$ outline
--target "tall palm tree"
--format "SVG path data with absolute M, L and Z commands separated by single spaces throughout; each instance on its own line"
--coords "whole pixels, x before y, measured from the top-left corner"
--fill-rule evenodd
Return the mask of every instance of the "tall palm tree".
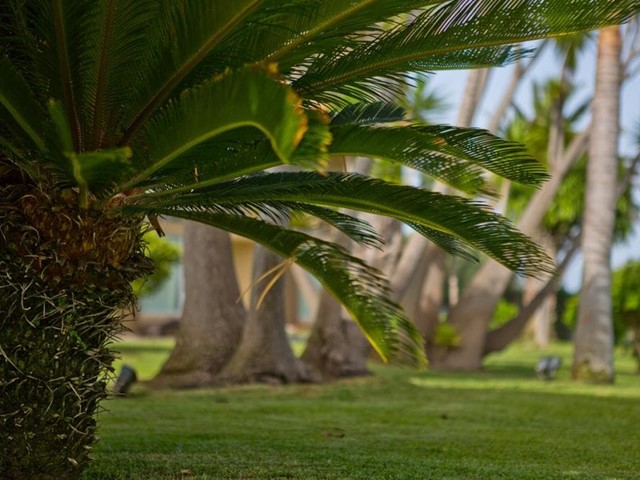
M 610 259 L 613 237 L 617 196 L 618 167 L 617 147 L 619 132 L 620 95 L 622 79 L 621 48 L 621 35 L 618 27 L 607 27 L 600 32 L 598 44 L 598 59 L 596 69 L 596 87 L 593 102 L 592 135 L 589 147 L 589 154 L 583 223 L 582 246 L 584 261 L 572 373 L 576 379 L 608 383 L 614 381 L 613 348 L 614 342 L 611 288 L 612 276 Z
M 508 63 L 520 54 L 507 44 L 618 23 L 638 11 L 639 0 L 512 1 L 430 0 L 328 1 L 306 0 L 166 1 L 156 0 L 4 0 L 0 5 L 0 325 L 2 334 L 0 374 L 2 469 L 3 478 L 72 478 L 80 475 L 95 438 L 94 410 L 105 394 L 105 371 L 110 368 L 111 354 L 104 344 L 119 330 L 119 313 L 133 302 L 129 281 L 149 271 L 141 238 L 145 216 L 156 226 L 158 215 L 170 215 L 209 224 L 254 240 L 312 272 L 353 314 L 381 355 L 421 362 L 421 338 L 389 296 L 387 284 L 379 273 L 335 245 L 283 226 L 290 215 L 315 215 L 361 243 L 377 246 L 380 238 L 363 222 L 335 211 L 336 207 L 374 212 L 404 221 L 449 251 L 468 256 L 477 248 L 518 272 L 545 271 L 549 265 L 542 251 L 502 218 L 475 202 L 324 168 L 327 157 L 364 155 L 405 164 L 471 193 L 483 189 L 479 174 L 484 168 L 515 181 L 537 184 L 545 178 L 543 170 L 521 147 L 476 130 L 434 126 L 388 124 L 403 117 L 391 103 L 414 71 L 483 67 Z M 302 171 L 272 173 L 269 168 L 285 164 L 298 165 Z

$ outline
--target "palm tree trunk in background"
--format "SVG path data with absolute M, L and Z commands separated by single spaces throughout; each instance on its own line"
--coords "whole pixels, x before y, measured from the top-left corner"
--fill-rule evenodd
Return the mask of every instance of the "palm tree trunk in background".
M 393 277 L 392 285 L 401 292 L 395 295 L 397 299 L 425 337 L 428 345 L 438 322 L 438 316 L 443 304 L 445 281 L 447 274 L 445 267 L 445 252 L 434 246 L 427 240 L 419 236 L 406 244 L 411 248 L 406 248 L 399 260 L 400 267 Z M 455 125 L 466 127 L 471 125 L 487 85 L 490 69 L 478 69 L 469 72 Z M 436 183 L 433 190 L 440 193 L 448 193 L 448 189 L 444 184 Z M 421 251 L 420 257 L 416 256 L 416 251 Z
M 450 311 L 448 321 L 460 332 L 461 342 L 457 348 L 438 352 L 431 364 L 433 368 L 447 370 L 476 370 L 481 368 L 485 340 L 489 323 L 502 296 L 512 277 L 513 273 L 494 260 L 487 260 L 463 292 L 459 303 Z M 533 197 L 517 225 L 519 230 L 528 235 L 534 234 L 569 169 L 583 152 L 589 135 L 586 131 L 575 138 L 554 170 L 551 178 Z
M 231 359 L 219 376 L 219 380 L 225 383 L 240 383 L 253 382 L 282 384 L 289 383 L 319 381 L 318 376 L 300 360 L 296 357 L 291 349 L 285 328 L 285 287 L 282 277 L 269 289 L 260 306 L 258 302 L 270 277 L 268 279 L 253 286 L 251 293 L 251 299 L 247 322 L 239 345 Z M 254 255 L 253 277 L 255 282 L 264 274 L 280 263 L 282 259 L 261 246 L 257 246 Z
M 620 58 L 621 50 L 620 32 L 618 27 L 609 27 L 600 31 L 596 72 L 596 87 L 593 104 L 592 128 L 593 132 L 589 148 L 589 158 L 583 222 L 583 249 L 584 262 L 572 373 L 574 379 L 602 382 L 614 382 L 613 351 L 613 338 L 610 258 L 614 224 L 617 183 L 617 146 L 619 131 L 620 90 L 622 70 Z
M 532 316 L 527 327 L 527 338 L 531 338 L 537 348 L 543 349 L 548 346 L 553 337 L 553 326 L 555 322 L 556 299 L 556 295 L 549 295 Z M 534 299 L 538 292 L 544 288 L 548 280 L 533 278 L 528 278 L 525 283 L 523 294 L 523 305 L 527 305 Z M 541 231 L 537 236 L 533 237 L 538 243 L 544 247 L 550 258 L 557 258 L 557 252 L 552 238 Z
M 516 316 L 512 318 L 502 326 L 487 333 L 485 340 L 483 356 L 502 350 L 521 335 L 530 319 L 549 296 L 555 296 L 561 285 L 562 277 L 568 266 L 578 249 L 579 243 L 578 238 L 573 238 L 569 247 L 562 260 L 557 267 L 557 275 L 548 279 L 545 285 L 538 289 L 535 295 L 529 302 L 524 304 Z
M 185 303 L 175 346 L 169 357 L 152 383 L 153 387 L 166 388 L 184 388 L 211 385 L 215 377 L 231 358 L 240 340 L 246 316 L 242 303 L 238 301 L 240 294 L 232 258 L 231 242 L 228 233 L 200 224 L 189 222 L 186 227 L 184 241 Z
M 370 374 L 367 364 L 371 348 L 364 335 L 335 298 L 322 288 L 311 332 L 306 346 L 301 358 L 305 362 L 317 370 L 327 380 L 344 377 L 350 377 Z M 381 267 L 389 262 L 384 258 L 385 254 L 369 248 L 363 248 L 356 245 L 344 235 L 336 234 L 331 240 L 351 251 L 352 255 L 363 259 L 373 266 Z M 349 159 L 350 170 L 362 174 L 368 174 L 371 168 L 371 160 L 364 158 Z M 366 219 L 372 223 L 381 222 L 382 229 L 376 230 L 383 235 L 392 233 L 388 220 L 376 218 L 372 215 L 368 215 Z M 362 218 L 367 215 L 360 212 L 348 211 L 350 215 Z

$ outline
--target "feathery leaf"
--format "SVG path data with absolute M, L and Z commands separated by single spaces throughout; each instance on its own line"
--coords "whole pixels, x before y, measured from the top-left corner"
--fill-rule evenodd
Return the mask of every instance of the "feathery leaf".
M 300 105 L 300 100 L 290 89 L 261 72 L 244 70 L 205 83 L 198 88 L 183 93 L 178 100 L 170 105 L 152 119 L 145 133 L 145 144 L 149 147 L 147 163 L 136 176 L 120 188 L 125 190 L 136 185 L 205 142 L 227 131 L 248 126 L 257 128 L 269 139 L 271 147 L 280 161 L 285 163 L 289 162 L 294 151 L 303 138 L 308 126 L 308 118 Z
M 355 174 L 303 172 L 277 172 L 242 178 L 190 193 L 174 196 L 171 203 L 179 207 L 203 207 L 214 203 L 218 205 L 250 204 L 259 205 L 263 202 L 292 202 L 351 209 L 395 218 L 406 223 L 418 224 L 450 235 L 485 253 L 516 272 L 528 275 L 546 274 L 553 271 L 552 263 L 542 249 L 514 228 L 507 219 L 490 211 L 481 203 L 406 186 L 397 185 Z M 148 205 L 152 205 L 154 200 L 148 199 Z
M 345 307 L 351 314 L 382 358 L 417 365 L 425 365 L 421 336 L 413 325 L 404 315 L 398 305 L 391 301 L 388 283 L 378 271 L 368 266 L 361 260 L 350 255 L 339 246 L 310 236 L 253 218 L 221 214 L 209 211 L 205 208 L 193 209 L 126 207 L 129 211 L 152 212 L 201 222 L 254 240 L 281 256 L 293 260 L 315 276 Z
M 333 141 L 329 150 L 330 154 L 336 156 L 364 156 L 389 160 L 408 166 L 461 190 L 473 194 L 484 186 L 483 171 L 475 167 L 480 167 L 516 182 L 537 185 L 548 179 L 544 166 L 534 159 L 521 144 L 504 140 L 480 129 L 443 126 L 424 126 L 416 125 L 400 127 L 378 127 L 354 125 L 332 126 Z

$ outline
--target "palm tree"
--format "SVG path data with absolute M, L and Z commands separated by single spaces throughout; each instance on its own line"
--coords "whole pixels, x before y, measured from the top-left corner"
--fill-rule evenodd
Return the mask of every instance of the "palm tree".
M 542 168 L 519 146 L 477 130 L 435 126 L 388 124 L 403 117 L 390 104 L 415 71 L 483 67 L 508 63 L 520 54 L 507 44 L 618 23 L 638 11 L 639 0 L 538 1 L 386 0 L 323 1 L 309 0 L 166 1 L 154 0 L 5 0 L 0 6 L 0 299 L 1 320 L 0 421 L 3 478 L 78 478 L 95 440 L 95 409 L 104 395 L 112 354 L 104 345 L 119 331 L 121 313 L 133 303 L 129 281 L 150 271 L 141 238 L 145 218 L 157 227 L 157 215 L 168 215 L 202 222 L 249 238 L 312 272 L 350 310 L 382 357 L 422 361 L 421 338 L 393 301 L 382 275 L 337 246 L 284 226 L 291 215 L 316 215 L 362 244 L 377 245 L 380 238 L 363 222 L 335 211 L 336 207 L 373 212 L 402 220 L 450 252 L 469 256 L 477 248 L 518 272 L 546 271 L 550 267 L 542 251 L 503 219 L 478 203 L 349 173 L 324 171 L 328 157 L 364 155 L 408 165 L 471 193 L 484 187 L 476 181 L 482 168 L 522 183 L 539 183 L 546 177 Z M 282 164 L 295 164 L 301 171 L 269 171 Z
M 601 30 L 598 45 L 598 58 L 596 70 L 596 88 L 593 101 L 592 135 L 589 147 L 589 154 L 583 223 L 582 247 L 584 260 L 572 374 L 575 379 L 608 383 L 614 381 L 613 351 L 614 339 L 611 288 L 612 276 L 610 259 L 613 237 L 617 196 L 618 167 L 617 147 L 619 131 L 620 94 L 622 79 L 621 48 L 621 35 L 618 27 L 609 27 Z

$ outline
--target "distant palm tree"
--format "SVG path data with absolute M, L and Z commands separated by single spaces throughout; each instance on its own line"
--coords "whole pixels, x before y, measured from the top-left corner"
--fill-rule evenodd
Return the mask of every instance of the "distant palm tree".
M 612 276 L 610 259 L 616 213 L 618 164 L 617 148 L 619 132 L 619 119 L 622 76 L 621 51 L 621 35 L 618 27 L 609 27 L 600 31 L 596 79 L 596 88 L 593 101 L 592 134 L 590 143 L 582 234 L 582 247 L 584 262 L 572 373 L 576 379 L 608 383 L 614 381 L 613 351 L 614 342 L 612 300 L 611 294 Z
M 369 156 L 408 165 L 471 193 L 482 189 L 482 168 L 516 181 L 537 184 L 545 178 L 543 170 L 521 147 L 477 130 L 421 125 L 395 126 L 403 113 L 391 104 L 413 72 L 506 64 L 520 54 L 505 44 L 619 23 L 638 10 L 639 0 L 534 1 L 408 0 L 353 1 L 281 0 L 191 1 L 127 0 L 4 0 L 0 5 L 0 302 L 1 313 L 0 418 L 1 470 L 4 478 L 73 478 L 80 475 L 95 439 L 94 409 L 105 394 L 105 375 L 113 357 L 105 345 L 120 329 L 120 312 L 133 302 L 129 281 L 150 271 L 141 240 L 144 217 L 157 226 L 156 215 L 170 215 L 206 223 L 254 240 L 312 272 L 353 314 L 383 357 L 422 359 L 421 339 L 390 297 L 382 276 L 339 247 L 283 226 L 280 221 L 293 215 L 315 215 L 361 243 L 375 245 L 380 241 L 367 224 L 335 211 L 339 207 L 378 213 L 402 220 L 450 252 L 468 255 L 477 248 L 518 272 L 547 271 L 548 263 L 541 251 L 503 219 L 477 203 L 344 172 L 323 171 L 330 156 Z M 289 163 L 307 171 L 271 172 L 268 168 Z

